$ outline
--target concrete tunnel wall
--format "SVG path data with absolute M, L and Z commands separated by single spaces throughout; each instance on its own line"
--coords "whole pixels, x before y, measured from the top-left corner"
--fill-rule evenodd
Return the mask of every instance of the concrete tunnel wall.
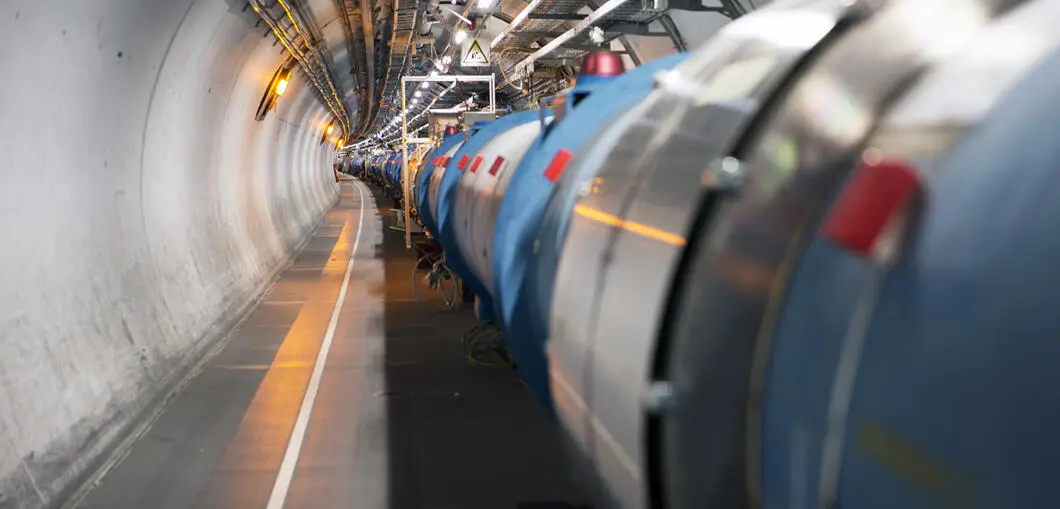
M 331 169 L 334 143 L 317 144 L 329 117 L 296 76 L 277 107 L 262 123 L 253 119 L 260 99 L 283 55 L 249 13 L 222 0 L 4 0 L 0 5 L 0 63 L 5 71 L 0 98 L 0 303 L 0 507 L 29 508 L 55 505 L 67 496 L 230 329 L 267 286 L 339 196 Z

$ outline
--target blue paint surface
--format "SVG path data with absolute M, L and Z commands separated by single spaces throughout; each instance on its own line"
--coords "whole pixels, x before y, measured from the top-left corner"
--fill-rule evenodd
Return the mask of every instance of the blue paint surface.
M 416 188 L 417 194 L 414 198 L 417 209 L 427 231 L 433 235 L 437 235 L 437 224 L 436 219 L 431 213 L 427 202 L 430 180 L 435 168 L 430 162 L 435 156 L 442 156 L 463 139 L 465 135 L 462 133 L 444 136 L 438 147 L 430 152 L 424 159 L 426 163 L 418 175 Z
M 837 508 L 1060 507 L 1054 472 L 1060 471 L 1060 324 L 1060 233 L 1054 222 L 1060 215 L 1060 147 L 1051 133 L 1060 114 L 1060 59 L 1058 55 L 1036 68 L 1030 79 L 1015 87 L 982 125 L 973 127 L 946 158 L 917 168 L 926 175 L 925 200 L 898 265 L 883 274 L 873 301 L 867 264 L 819 242 L 811 245 L 796 276 L 776 338 L 766 390 L 763 437 L 766 508 L 819 507 L 818 464 L 826 428 L 825 418 L 839 355 L 857 300 L 863 298 L 872 312 L 857 370 L 845 426 Z
M 447 263 L 473 293 L 477 295 L 483 303 L 480 319 L 484 321 L 492 321 L 494 307 L 492 298 L 485 286 L 473 273 L 462 256 L 454 232 L 455 218 L 451 213 L 456 196 L 459 182 L 464 170 L 458 170 L 457 165 L 462 158 L 467 156 L 469 160 L 482 149 L 485 144 L 501 133 L 513 127 L 537 119 L 537 111 L 522 111 L 486 124 L 476 123 L 477 132 L 473 132 L 470 137 L 453 156 L 442 179 L 438 194 L 438 239 L 446 254 Z
M 544 225 L 542 221 L 556 184 L 544 177 L 544 172 L 561 147 L 575 153 L 614 116 L 641 101 L 652 90 L 654 73 L 671 68 L 683 61 L 687 54 L 680 54 L 660 59 L 613 78 L 581 78 L 571 94 L 587 94 L 575 104 L 568 103 L 568 112 L 563 120 L 542 130 L 515 171 L 499 212 L 493 255 L 494 287 L 497 291 L 498 313 L 504 328 L 506 341 L 521 374 L 542 403 L 551 410 L 552 404 L 548 383 L 545 349 L 553 285 L 564 232 L 572 210 L 576 184 L 560 186 L 566 197 L 555 205 L 555 215 Z M 578 175 L 579 182 L 593 175 Z M 534 242 L 540 238 L 539 247 L 535 253 Z

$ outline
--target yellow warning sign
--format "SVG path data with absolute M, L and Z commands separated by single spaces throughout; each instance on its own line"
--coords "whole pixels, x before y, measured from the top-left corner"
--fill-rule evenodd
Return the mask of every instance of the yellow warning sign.
M 461 53 L 461 65 L 466 67 L 489 66 L 490 62 L 489 44 L 483 44 L 477 39 L 468 39 L 464 41 Z

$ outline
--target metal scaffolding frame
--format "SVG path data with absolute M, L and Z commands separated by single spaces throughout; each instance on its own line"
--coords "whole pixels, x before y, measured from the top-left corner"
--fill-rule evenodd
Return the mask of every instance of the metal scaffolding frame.
M 403 76 L 401 82 L 401 127 L 402 137 L 401 141 L 402 151 L 402 191 L 405 222 L 405 240 L 407 250 L 412 248 L 410 221 L 411 210 L 410 205 L 410 184 L 411 170 L 409 165 L 408 148 L 409 143 L 428 143 L 432 140 L 417 138 L 412 140 L 408 139 L 407 108 L 407 90 L 406 83 L 411 82 L 443 82 L 447 83 L 466 82 L 486 82 L 489 86 L 489 103 L 488 112 L 496 113 L 496 88 L 494 75 L 488 75 L 471 75 L 465 76 L 449 75 L 427 76 Z
M 569 41 L 597 22 L 604 18 L 609 13 L 629 0 L 609 0 L 580 20 L 573 26 L 566 31 L 560 34 L 526 58 L 518 63 L 514 69 L 516 73 L 526 72 L 528 67 L 531 67 L 536 60 L 550 53 L 563 44 Z

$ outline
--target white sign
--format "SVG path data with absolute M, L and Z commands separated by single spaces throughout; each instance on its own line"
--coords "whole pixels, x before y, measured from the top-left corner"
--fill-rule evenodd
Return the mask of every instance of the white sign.
M 490 47 L 488 41 L 482 41 L 476 38 L 470 38 L 464 40 L 461 47 L 461 56 L 460 65 L 466 67 L 482 67 L 490 65 Z

